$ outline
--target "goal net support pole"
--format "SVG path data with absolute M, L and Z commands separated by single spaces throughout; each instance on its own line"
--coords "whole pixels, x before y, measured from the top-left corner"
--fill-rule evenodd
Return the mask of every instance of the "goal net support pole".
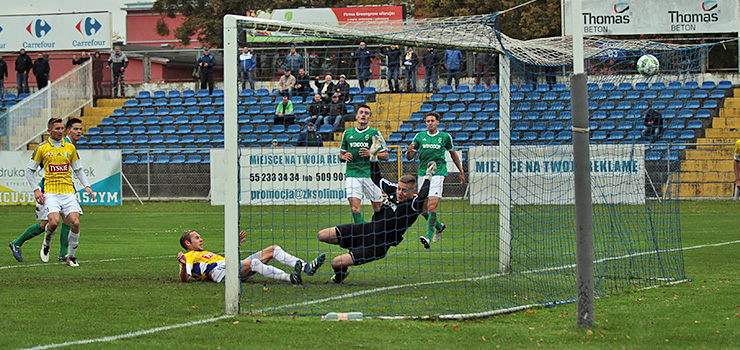
M 499 183 L 499 194 L 497 198 L 499 205 L 499 273 L 511 273 L 511 172 L 511 140 L 510 95 L 511 74 L 510 57 L 507 55 L 499 54 L 499 84 L 500 88 L 499 111 L 500 117 L 499 122 L 501 126 L 500 131 L 499 152 L 498 157 L 501 169 L 500 173 L 501 177 Z

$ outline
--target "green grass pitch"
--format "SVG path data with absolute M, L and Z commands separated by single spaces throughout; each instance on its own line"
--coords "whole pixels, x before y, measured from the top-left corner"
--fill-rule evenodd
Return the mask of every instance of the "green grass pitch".
M 166 203 L 126 204 L 120 207 L 84 207 L 79 255 L 82 266 L 74 270 L 60 263 L 42 264 L 38 257 L 40 237 L 24 244 L 24 263 L 16 263 L 7 247 L 0 257 L 0 307 L 5 311 L 0 334 L 0 349 L 27 348 L 72 342 L 71 348 L 142 349 L 194 346 L 202 348 L 323 349 L 333 345 L 378 349 L 400 349 L 437 347 L 467 349 L 474 346 L 506 349 L 529 348 L 580 349 L 627 348 L 733 349 L 740 343 L 740 287 L 737 260 L 740 237 L 737 217 L 739 202 L 681 202 L 681 224 L 686 276 L 692 280 L 678 285 L 645 290 L 624 288 L 596 301 L 595 326 L 589 330 L 575 328 L 575 304 L 531 308 L 505 315 L 466 321 L 383 320 L 375 318 L 349 323 L 322 323 L 317 315 L 330 311 L 360 311 L 372 315 L 395 314 L 436 314 L 462 309 L 473 310 L 522 301 L 513 298 L 527 298 L 536 303 L 540 295 L 521 295 L 484 275 L 497 268 L 498 250 L 480 249 L 461 255 L 460 249 L 498 245 L 468 232 L 497 228 L 497 212 L 487 207 L 471 208 L 459 202 L 443 202 L 440 219 L 449 225 L 442 246 L 425 253 L 416 241 L 425 222 L 421 217 L 400 246 L 391 249 L 386 259 L 353 269 L 346 286 L 327 283 L 332 271 L 326 264 L 315 277 L 304 277 L 305 286 L 293 287 L 256 276 L 243 285 L 242 315 L 213 320 L 223 313 L 223 284 L 177 282 L 178 235 L 193 228 L 204 235 L 206 250 L 223 251 L 223 209 L 204 203 Z M 249 230 L 251 238 L 242 247 L 243 254 L 269 244 L 277 244 L 307 260 L 321 252 L 331 258 L 343 251 L 315 240 L 318 229 L 349 221 L 348 207 L 311 208 L 242 208 L 242 228 Z M 6 244 L 34 222 L 32 207 L 0 207 L 0 235 Z M 569 271 L 521 280 L 525 283 L 554 283 Z M 456 281 L 456 277 L 478 275 L 484 278 L 476 282 Z M 485 291 L 476 299 L 466 298 L 466 293 L 477 288 Z M 336 300 L 305 305 L 306 299 L 321 300 L 344 295 Z M 210 322 L 166 329 L 160 328 L 203 320 Z M 553 266 L 561 265 L 559 256 L 551 256 Z M 273 305 L 297 305 L 268 311 Z M 564 246 L 563 255 L 571 254 L 572 247 Z M 562 278 L 559 283 L 572 283 L 570 278 Z M 58 246 L 55 237 L 52 254 Z M 100 343 L 99 338 L 113 337 Z

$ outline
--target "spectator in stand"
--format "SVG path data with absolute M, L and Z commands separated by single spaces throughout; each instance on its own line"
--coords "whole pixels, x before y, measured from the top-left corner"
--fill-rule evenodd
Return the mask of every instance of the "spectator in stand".
M 105 64 L 99 52 L 94 52 L 92 59 L 92 76 L 94 88 L 94 96 L 103 96 L 104 92 L 102 84 L 103 78 L 103 71 Z
M 310 77 L 305 73 L 305 69 L 302 68 L 298 70 L 298 76 L 295 77 L 296 81 L 295 86 L 295 94 L 302 97 L 305 100 L 307 96 L 309 96 L 312 92 L 310 85 Z
M 202 56 L 198 59 L 198 64 L 200 71 L 200 78 L 201 82 L 200 89 L 208 89 L 210 94 L 213 92 L 214 88 L 213 69 L 216 65 L 216 61 L 214 56 L 210 52 L 210 48 L 206 47 Z
M 321 98 L 321 94 L 315 94 L 314 98 L 308 107 L 308 111 L 309 117 L 303 121 L 307 123 L 312 123 L 320 126 L 326 114 L 326 104 Z
M 346 114 L 346 107 L 345 103 L 341 99 L 340 94 L 336 93 L 332 96 L 332 101 L 327 105 L 326 110 L 327 115 L 324 119 L 324 124 L 332 125 L 332 132 L 337 131 L 343 123 L 344 118 L 344 114 Z
M 480 85 L 483 77 L 486 87 L 490 87 L 490 78 L 489 74 L 491 69 L 491 64 L 495 61 L 497 57 L 495 53 L 485 52 L 479 52 L 476 56 L 476 77 L 475 84 Z
M 345 103 L 349 102 L 350 98 L 350 87 L 348 83 L 346 81 L 346 77 L 343 73 L 339 78 L 339 82 L 335 84 L 335 88 L 333 92 L 341 94 L 340 99 Z
M 73 65 L 80 65 L 89 60 L 90 60 L 90 57 L 87 52 L 83 51 L 82 53 L 81 51 L 81 56 L 78 60 L 74 55 L 72 61 Z
M 239 58 L 240 62 L 240 74 L 241 86 L 242 90 L 246 88 L 247 80 L 249 83 L 250 89 L 254 89 L 254 70 L 256 66 L 256 59 L 250 52 L 248 47 L 245 46 L 242 50 Z
M 425 68 L 425 92 L 436 92 L 438 84 L 438 70 L 440 62 L 439 57 L 433 47 L 427 49 L 422 58 L 422 62 Z
M 332 78 L 331 74 L 326 74 L 323 80 L 318 76 L 315 77 L 315 81 L 314 83 L 317 89 L 318 94 L 320 94 L 325 103 L 329 103 L 332 95 L 335 90 L 335 85 Z
M 446 84 L 450 86 L 452 81 L 453 77 L 455 81 L 455 88 L 459 87 L 459 82 L 461 71 L 461 64 L 463 59 L 462 54 L 459 50 L 446 50 L 445 55 L 445 60 L 447 72 L 447 79 Z
M 361 90 L 365 90 L 364 89 L 366 82 L 370 79 L 371 75 L 371 71 L 370 69 L 374 55 L 372 51 L 366 47 L 365 42 L 360 42 L 359 49 L 355 52 L 351 54 L 353 60 L 357 62 L 357 74 L 359 82 L 359 86 Z
M 320 135 L 315 129 L 315 125 L 310 122 L 307 125 L 307 130 L 302 132 L 299 136 L 297 142 L 296 147 L 323 147 L 323 143 Z
M 21 49 L 19 52 L 19 56 L 16 59 L 15 65 L 17 84 L 18 89 L 17 93 L 29 93 L 28 78 L 28 72 L 32 69 L 33 65 L 31 58 L 27 55 L 25 49 Z
M 278 141 L 275 137 L 271 142 L 270 148 L 271 147 L 276 148 L 274 147 L 279 147 L 278 142 Z
M 296 78 L 291 74 L 291 70 L 285 70 L 284 75 L 281 76 L 277 86 L 278 86 L 279 95 L 283 96 L 292 97 L 294 92 L 294 90 L 296 83 Z
M 1 53 L 0 56 L 0 96 L 4 96 L 4 81 L 8 76 L 7 63 L 3 60 L 2 55 Z
M 303 60 L 302 56 L 296 52 L 296 46 L 291 46 L 288 54 L 285 58 L 285 70 L 289 70 L 293 72 L 297 72 L 304 67 Z
M 390 48 L 384 48 L 380 43 L 380 53 L 387 56 L 387 64 L 388 72 L 387 78 L 389 89 L 391 93 L 395 93 L 400 92 L 399 77 L 400 59 L 402 52 L 398 46 L 394 44 L 390 45 Z
M 287 95 L 283 95 L 282 100 L 277 106 L 275 113 L 274 124 L 278 124 L 289 125 L 295 123 L 294 108 L 292 103 Z
M 649 142 L 653 142 L 659 138 L 663 128 L 663 120 L 661 112 L 657 111 L 653 109 L 647 109 L 645 116 L 645 122 L 644 120 L 645 129 L 643 132 L 644 139 Z
M 121 52 L 120 46 L 115 46 L 113 54 L 109 57 L 106 67 L 111 67 L 112 81 L 112 97 L 125 97 L 125 93 L 124 74 L 129 62 L 127 56 Z
M 50 67 L 49 62 L 45 59 L 43 54 L 39 53 L 36 60 L 33 64 L 33 72 L 37 82 L 38 91 L 44 88 L 48 85 L 49 74 L 50 72 Z
M 407 84 L 406 92 L 416 92 L 416 71 L 419 63 L 419 59 L 413 48 L 414 47 L 409 47 L 405 54 L 403 60 L 403 64 L 405 69 Z

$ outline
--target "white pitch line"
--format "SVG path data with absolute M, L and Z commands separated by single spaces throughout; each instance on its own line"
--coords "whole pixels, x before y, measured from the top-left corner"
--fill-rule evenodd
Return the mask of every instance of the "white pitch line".
M 87 339 L 62 343 L 43 345 L 22 350 L 34 350 L 49 349 L 74 345 L 78 345 L 102 342 L 109 342 L 124 339 L 131 338 L 163 331 L 213 322 L 220 320 L 235 317 L 231 315 L 226 315 L 218 317 L 167 326 L 160 327 L 117 335 L 91 339 Z M 467 282 L 498 277 L 505 274 L 497 273 L 486 276 L 442 281 L 434 281 L 377 288 L 326 298 L 280 306 L 266 308 L 251 311 L 257 313 L 299 306 L 303 306 L 321 303 L 334 300 L 349 298 L 385 291 L 403 288 L 445 283 Z M 721 246 L 740 243 L 740 240 L 694 246 L 681 248 L 687 250 Z M 527 274 L 568 268 L 576 265 L 567 265 L 560 267 L 553 267 L 542 269 L 523 272 L 521 274 Z M 616 259 L 626 258 L 640 255 L 649 254 L 652 252 L 645 252 L 636 254 L 603 259 L 594 262 L 601 262 Z M 115 261 L 124 259 L 107 259 L 99 261 Z M 662 250 L 661 252 L 674 251 L 679 249 Z M 681 281 L 669 283 L 672 284 L 682 282 L 686 280 Z M 453 315 L 442 315 L 445 316 L 455 316 Z

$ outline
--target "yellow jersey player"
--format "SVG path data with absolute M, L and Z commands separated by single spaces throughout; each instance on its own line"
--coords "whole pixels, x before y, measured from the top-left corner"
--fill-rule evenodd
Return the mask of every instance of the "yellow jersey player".
M 48 222 L 45 229 L 45 236 L 40 255 L 43 262 L 48 262 L 51 239 L 60 221 L 60 212 L 66 219 L 70 226 L 70 231 L 68 241 L 69 245 L 67 265 L 75 267 L 79 265 L 75 255 L 78 247 L 80 230 L 79 217 L 82 213 L 81 207 L 77 201 L 71 175 L 71 171 L 73 170 L 89 195 L 93 194 L 84 172 L 82 163 L 79 159 L 74 145 L 63 140 L 64 124 L 60 118 L 51 118 L 48 123 L 49 139 L 36 148 L 27 166 L 26 177 L 34 191 L 34 195 L 37 202 L 44 205 L 44 209 Z M 44 171 L 44 193 L 35 181 L 35 173 L 38 165 L 43 165 Z
M 302 283 L 301 271 L 311 277 L 325 261 L 325 254 L 321 254 L 308 264 L 285 251 L 278 245 L 273 245 L 253 254 L 241 261 L 240 278 L 244 282 L 256 272 L 268 278 L 289 282 L 295 285 Z M 180 238 L 180 243 L 187 253 L 178 252 L 178 261 L 180 265 L 180 278 L 181 282 L 187 282 L 191 279 L 198 281 L 212 281 L 221 284 L 225 279 L 225 257 L 211 252 L 203 250 L 203 240 L 199 233 L 191 230 L 184 233 Z M 267 264 L 273 258 L 285 265 L 295 270 L 290 274 Z M 239 235 L 240 243 L 244 240 L 246 234 L 243 230 Z

